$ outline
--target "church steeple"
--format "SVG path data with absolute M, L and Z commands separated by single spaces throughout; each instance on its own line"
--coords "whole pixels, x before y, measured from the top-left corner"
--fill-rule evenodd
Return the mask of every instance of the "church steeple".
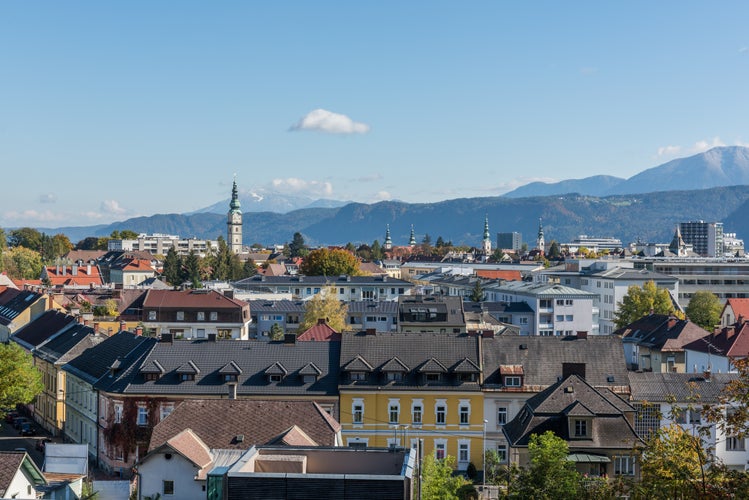
M 416 244 L 416 240 L 415 238 L 414 227 L 412 223 L 411 228 L 411 229 L 409 241 L 409 246 L 414 247 Z
M 537 248 L 542 254 L 545 253 L 545 245 L 543 228 L 542 223 L 542 218 L 539 218 L 539 227 L 537 241 Z
M 241 253 L 242 249 L 242 215 L 240 203 L 238 195 L 238 190 L 235 176 L 232 191 L 232 196 L 229 209 L 227 216 L 227 243 L 231 251 L 236 254 Z
M 484 254 L 488 256 L 491 252 L 491 238 L 489 229 L 488 214 L 485 218 L 483 237 L 482 245 Z
M 389 225 L 388 223 L 386 226 L 386 234 L 383 248 L 386 250 L 391 250 L 392 248 L 392 242 Z

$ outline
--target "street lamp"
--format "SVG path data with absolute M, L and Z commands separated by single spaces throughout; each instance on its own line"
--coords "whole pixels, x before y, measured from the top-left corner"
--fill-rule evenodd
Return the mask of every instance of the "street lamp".
M 483 440 L 482 447 L 483 451 L 482 456 L 482 494 L 485 495 L 486 485 L 486 427 L 489 420 L 483 419 L 483 435 L 482 442 Z

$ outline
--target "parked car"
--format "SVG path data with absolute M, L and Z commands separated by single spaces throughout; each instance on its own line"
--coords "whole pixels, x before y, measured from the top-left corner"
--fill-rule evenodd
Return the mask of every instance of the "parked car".
M 22 423 L 19 429 L 19 433 L 24 436 L 28 436 L 35 435 L 37 431 L 36 432 L 36 427 L 34 426 L 29 422 L 26 422 Z
M 18 412 L 14 410 L 7 413 L 6 412 L 5 418 L 5 422 L 8 423 L 13 423 L 14 419 L 20 416 Z
M 16 417 L 13 422 L 13 425 L 15 429 L 20 429 L 21 425 L 25 422 L 31 422 L 28 418 L 24 417 Z

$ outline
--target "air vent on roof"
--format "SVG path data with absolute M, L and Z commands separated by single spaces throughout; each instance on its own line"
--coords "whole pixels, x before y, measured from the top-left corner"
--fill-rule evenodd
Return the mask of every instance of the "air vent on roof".
M 520 350 L 526 350 L 528 349 L 528 345 L 526 344 L 520 344 L 519 347 Z
M 615 377 L 612 375 L 608 375 L 607 378 L 607 382 L 610 383 L 614 383 L 615 381 Z
M 240 434 L 236 436 L 235 439 L 237 443 L 241 443 L 245 441 L 244 440 L 245 436 L 242 434 Z
M 564 388 L 564 392 L 567 393 L 574 393 L 574 387 L 572 386 L 567 386 Z

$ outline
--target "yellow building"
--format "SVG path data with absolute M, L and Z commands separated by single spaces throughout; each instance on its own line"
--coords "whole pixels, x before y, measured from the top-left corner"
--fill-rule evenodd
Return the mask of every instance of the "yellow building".
M 449 455 L 456 457 L 458 469 L 465 470 L 471 462 L 479 470 L 482 466 L 484 431 L 483 397 L 479 384 L 481 370 L 478 338 L 463 334 L 363 333 L 343 336 L 341 350 L 340 415 L 344 445 L 365 447 L 414 446 L 421 442 L 424 454 L 431 453 L 440 458 Z
M 10 336 L 23 327 L 43 314 L 47 309 L 51 309 L 56 307 L 52 300 L 44 293 L 39 293 L 29 290 L 18 290 L 9 288 L 0 294 L 0 316 L 0 342 L 8 342 Z

